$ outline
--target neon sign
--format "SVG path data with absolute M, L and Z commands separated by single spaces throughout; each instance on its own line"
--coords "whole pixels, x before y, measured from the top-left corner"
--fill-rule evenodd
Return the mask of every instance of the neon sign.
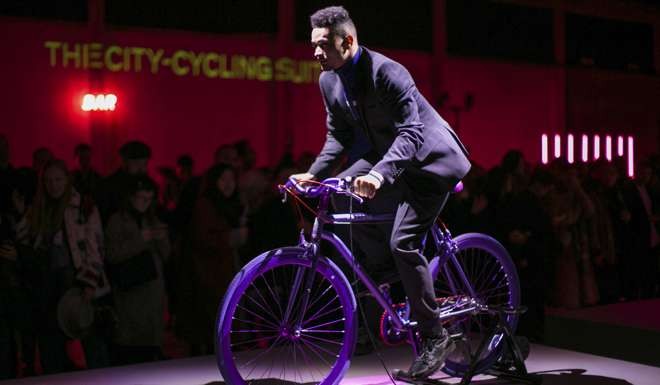
M 116 107 L 117 99 L 116 95 L 112 94 L 99 94 L 95 95 L 91 94 L 85 94 L 82 100 L 81 107 L 82 111 L 114 111 Z
M 553 149 L 554 158 L 560 158 L 564 155 L 569 165 L 575 162 L 577 150 L 581 153 L 581 161 L 584 163 L 601 159 L 601 136 L 597 134 L 592 135 L 591 141 L 588 134 L 581 134 L 580 149 L 576 148 L 578 145 L 573 134 L 565 134 L 565 149 L 562 145 L 562 135 L 558 134 L 553 134 Z M 627 165 L 627 173 L 630 178 L 634 177 L 634 139 L 631 135 L 627 137 L 627 146 L 624 146 L 625 136 L 616 136 L 616 150 L 612 135 L 605 135 L 604 146 L 605 159 L 609 162 L 613 161 L 615 157 L 626 158 Z M 550 162 L 549 155 L 551 145 L 549 134 L 541 134 L 541 160 L 542 164 L 547 164 Z M 591 151 L 592 158 L 588 159 Z M 589 148 L 592 143 L 591 150 Z

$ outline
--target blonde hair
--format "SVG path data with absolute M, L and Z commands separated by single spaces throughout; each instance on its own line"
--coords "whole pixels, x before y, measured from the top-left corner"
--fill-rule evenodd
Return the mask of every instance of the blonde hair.
M 50 234 L 57 230 L 62 224 L 66 207 L 70 204 L 73 188 L 72 177 L 65 162 L 64 161 L 55 159 L 47 162 L 42 168 L 39 173 L 37 191 L 30 214 L 30 225 L 31 235 L 35 237 L 40 235 Z M 46 172 L 52 168 L 56 168 L 63 172 L 67 180 L 67 186 L 65 192 L 60 198 L 54 199 L 49 196 L 47 191 L 45 177 Z

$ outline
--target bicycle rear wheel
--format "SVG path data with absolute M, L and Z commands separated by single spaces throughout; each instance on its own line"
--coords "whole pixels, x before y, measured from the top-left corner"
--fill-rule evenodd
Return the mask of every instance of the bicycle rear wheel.
M 228 288 L 218 313 L 216 333 L 216 353 L 218 366 L 225 382 L 230 385 L 259 384 L 267 383 L 278 384 L 297 383 L 331 385 L 338 384 L 348 367 L 355 345 L 357 323 L 355 318 L 356 302 L 350 286 L 344 275 L 335 264 L 320 256 L 315 272 L 311 270 L 311 261 L 301 248 L 284 248 L 265 253 L 255 258 L 238 273 Z M 302 302 L 305 280 L 309 273 L 313 275 L 309 301 L 305 308 Z M 296 319 L 302 320 L 299 328 Z
M 478 303 L 494 307 L 517 308 L 520 304 L 520 289 L 518 276 L 514 263 L 506 250 L 497 240 L 484 234 L 468 233 L 455 238 L 458 248 L 455 257 L 455 262 L 450 258 L 444 266 L 438 266 L 438 258 L 433 260 L 430 267 L 437 297 L 462 296 L 476 299 Z M 446 361 L 442 371 L 453 376 L 462 376 L 468 369 L 472 360 L 476 358 L 476 373 L 485 372 L 499 357 L 504 341 L 503 334 L 490 335 L 490 331 L 496 325 L 497 317 L 486 313 L 466 314 L 448 319 L 445 326 L 451 333 L 462 333 L 463 339 L 457 341 L 456 348 Z M 518 319 L 517 314 L 507 314 L 506 319 L 511 330 L 515 331 Z M 486 347 L 479 357 L 474 357 L 478 348 L 485 338 Z

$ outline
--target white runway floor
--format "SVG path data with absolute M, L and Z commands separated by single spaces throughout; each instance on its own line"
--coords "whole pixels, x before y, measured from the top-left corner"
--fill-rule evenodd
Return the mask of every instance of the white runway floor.
M 48 376 L 34 377 L 26 379 L 2 381 L 1 385 L 224 385 L 216 366 L 214 356 L 180 359 L 145 364 L 77 372 Z M 543 385 L 660 385 L 660 368 L 638 364 L 538 345 L 533 345 L 527 364 L 528 370 L 533 373 L 542 372 Z M 375 354 L 355 358 L 347 375 L 341 385 L 386 385 L 391 383 Z M 411 359 L 410 350 L 406 348 L 381 349 L 381 354 L 390 369 L 407 367 Z M 477 377 L 474 383 L 488 384 L 493 383 L 502 384 L 513 383 L 502 380 L 495 381 L 486 377 Z M 447 382 L 457 383 L 458 379 L 445 378 Z M 444 378 L 440 372 L 439 378 Z

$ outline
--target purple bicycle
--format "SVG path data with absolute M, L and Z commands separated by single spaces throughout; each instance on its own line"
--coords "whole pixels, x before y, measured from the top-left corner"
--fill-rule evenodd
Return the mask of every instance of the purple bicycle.
M 236 275 L 227 290 L 218 312 L 216 328 L 216 347 L 218 367 L 225 382 L 231 385 L 256 384 L 339 384 L 349 366 L 355 346 L 358 326 L 356 296 L 344 272 L 331 260 L 322 254 L 320 245 L 323 241 L 334 247 L 369 293 L 382 306 L 384 313 L 381 323 L 381 337 L 388 344 L 409 342 L 416 352 L 418 341 L 415 324 L 408 319 L 409 312 L 407 304 L 394 304 L 390 298 L 387 284 L 378 285 L 362 269 L 347 246 L 333 233 L 324 228 L 326 224 L 380 223 L 393 220 L 392 215 L 370 215 L 362 213 L 329 214 L 328 210 L 332 194 L 347 195 L 361 201 L 350 189 L 350 180 L 331 178 L 310 187 L 304 187 L 292 181 L 281 187 L 283 193 L 319 199 L 312 232 L 307 240 L 302 233 L 298 246 L 280 248 L 263 253 L 252 260 Z M 453 238 L 447 228 L 440 221 L 428 233 L 425 244 L 443 321 L 447 329 L 457 338 L 457 347 L 441 370 L 452 376 L 485 372 L 500 358 L 504 342 L 503 333 L 492 333 L 493 327 L 498 320 L 492 309 L 517 309 L 520 304 L 520 289 L 516 269 L 508 253 L 498 241 L 484 234 L 470 233 Z M 519 313 L 512 311 L 503 316 L 509 329 L 515 330 Z

